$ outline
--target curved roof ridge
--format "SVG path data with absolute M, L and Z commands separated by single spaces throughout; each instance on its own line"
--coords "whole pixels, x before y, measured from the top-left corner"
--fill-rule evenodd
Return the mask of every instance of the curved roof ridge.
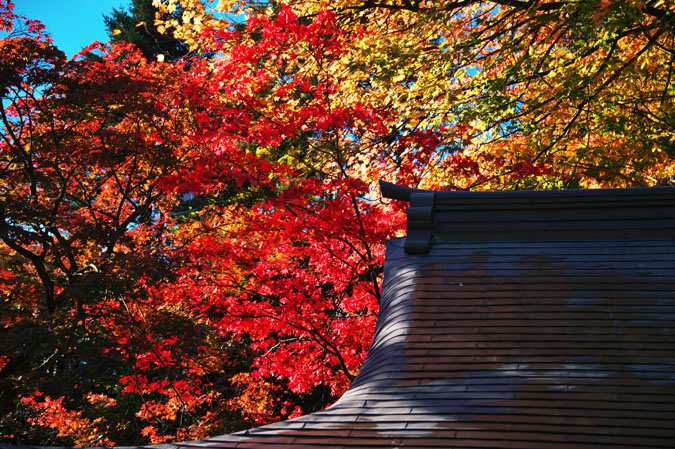
M 478 191 L 466 190 L 433 190 L 408 187 L 380 180 L 379 184 L 383 197 L 397 200 L 410 201 L 410 195 L 414 193 L 434 193 L 436 197 L 443 199 L 466 198 L 472 197 L 499 200 L 505 198 L 577 198 L 582 199 L 588 197 L 621 197 L 665 195 L 675 194 L 675 186 L 632 187 L 620 188 L 574 189 L 523 190 Z
M 495 240 L 519 238 L 544 240 L 553 238 L 594 239 L 617 237 L 628 238 L 659 237 L 675 237 L 675 187 L 653 187 L 579 190 L 468 191 L 436 191 L 410 188 L 380 181 L 383 197 L 410 202 L 407 212 L 407 235 L 404 249 L 411 254 L 427 254 L 434 245 L 447 240 L 466 239 L 490 239 Z

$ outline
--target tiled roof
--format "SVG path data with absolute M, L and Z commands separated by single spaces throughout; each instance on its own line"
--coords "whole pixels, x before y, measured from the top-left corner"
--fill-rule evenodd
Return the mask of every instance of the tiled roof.
M 235 434 L 163 447 L 273 448 L 517 448 L 556 449 L 609 448 L 675 448 L 675 189 L 635 189 L 590 191 L 485 193 L 388 190 L 389 195 L 411 200 L 408 238 L 388 241 L 381 308 L 371 348 L 363 366 L 348 392 L 333 407 L 307 416 Z M 411 231 L 417 240 L 410 245 Z

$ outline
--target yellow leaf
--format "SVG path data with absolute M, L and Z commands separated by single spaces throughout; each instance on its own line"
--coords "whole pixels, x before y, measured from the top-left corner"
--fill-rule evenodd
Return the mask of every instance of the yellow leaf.
M 112 33 L 114 37 L 115 36 L 118 35 L 122 33 L 121 30 L 117 29 L 114 29 Z
M 392 78 L 392 80 L 394 83 L 398 83 L 404 81 L 406 78 L 405 74 L 398 74 Z

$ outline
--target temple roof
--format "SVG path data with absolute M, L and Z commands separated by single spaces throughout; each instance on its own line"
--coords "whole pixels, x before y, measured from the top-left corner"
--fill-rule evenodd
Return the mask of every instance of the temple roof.
M 671 448 L 675 439 L 675 188 L 504 192 L 434 192 L 383 185 L 384 195 L 412 202 L 408 214 L 408 237 L 388 241 L 380 310 L 371 348 L 352 386 L 339 401 L 325 411 L 231 435 L 161 447 L 276 448 L 522 448 L 575 449 L 604 447 L 619 448 Z

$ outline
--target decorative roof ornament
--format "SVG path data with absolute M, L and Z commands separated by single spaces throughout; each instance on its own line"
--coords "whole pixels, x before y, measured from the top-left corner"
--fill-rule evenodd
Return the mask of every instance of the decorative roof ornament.
M 428 253 L 431 247 L 432 233 L 434 221 L 434 202 L 435 192 L 412 189 L 390 183 L 384 181 L 380 181 L 380 187 L 383 196 L 387 198 L 408 201 L 410 205 L 407 210 L 407 235 L 405 243 L 405 252 L 411 254 L 424 254 Z

